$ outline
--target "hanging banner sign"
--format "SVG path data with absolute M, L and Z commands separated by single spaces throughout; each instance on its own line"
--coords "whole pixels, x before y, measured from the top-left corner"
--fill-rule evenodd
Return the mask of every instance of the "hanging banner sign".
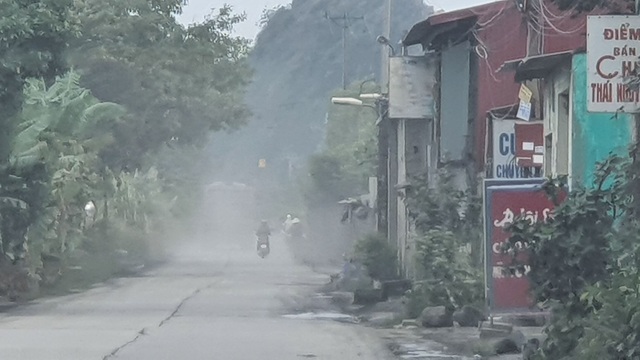
M 637 76 L 638 60 L 640 53 L 640 16 L 587 16 L 587 109 L 591 112 L 638 112 L 640 108 L 640 95 L 637 87 L 627 86 L 627 82 Z
M 517 118 L 520 119 L 528 121 L 531 117 L 531 103 L 521 100 L 520 103 L 517 114 Z
M 521 253 L 515 261 L 511 255 L 502 253 L 503 245 L 508 241 L 510 234 L 504 229 L 518 218 L 523 217 L 533 223 L 550 220 L 554 208 L 554 204 L 541 187 L 544 179 L 530 179 L 526 180 L 485 180 L 484 189 L 485 259 L 485 283 L 487 291 L 486 297 L 491 314 L 527 312 L 536 311 L 529 280 L 527 276 L 531 270 L 526 253 Z M 526 249 L 527 244 L 518 244 L 519 249 Z M 563 194 L 561 200 L 567 195 Z
M 532 91 L 526 86 L 527 85 L 522 84 L 519 91 L 519 99 L 522 101 L 526 103 L 530 103 L 533 95 Z

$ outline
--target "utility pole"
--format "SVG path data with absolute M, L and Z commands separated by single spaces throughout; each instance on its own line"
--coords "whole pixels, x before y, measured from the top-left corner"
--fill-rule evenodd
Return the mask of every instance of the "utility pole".
M 389 218 L 388 214 L 389 204 L 389 175 L 388 171 L 389 161 L 389 128 L 390 126 L 388 118 L 388 99 L 383 98 L 377 101 L 377 105 L 381 120 L 378 126 L 377 143 L 378 141 L 377 190 L 376 208 L 377 212 L 377 231 L 389 240 Z
M 351 20 L 364 20 L 364 16 L 356 17 L 349 16 L 348 12 L 344 12 L 342 16 L 332 17 L 325 13 L 325 17 L 338 25 L 342 27 L 342 44 L 343 60 L 342 81 L 342 85 L 343 89 L 346 89 L 347 83 L 347 31 L 351 25 Z
M 382 118 L 378 128 L 378 167 L 379 187 L 378 192 L 380 197 L 385 199 L 380 202 L 379 217 L 383 220 L 379 227 L 378 231 L 386 236 L 387 241 L 395 246 L 397 241 L 397 198 L 394 187 L 397 180 L 397 138 L 396 123 L 389 119 L 388 112 L 388 101 L 390 70 L 390 49 L 388 45 L 381 46 L 381 63 L 380 82 L 381 92 L 387 96 L 380 103 L 380 111 Z M 392 0 L 386 0 L 386 7 L 384 15 L 384 31 L 383 36 L 391 42 Z
M 381 81 L 380 85 L 384 93 L 386 88 L 388 92 L 389 70 L 389 62 L 390 50 L 387 46 L 383 46 L 381 49 Z M 391 26 L 392 4 L 392 0 L 387 0 L 386 4 L 384 32 L 384 36 L 391 41 Z

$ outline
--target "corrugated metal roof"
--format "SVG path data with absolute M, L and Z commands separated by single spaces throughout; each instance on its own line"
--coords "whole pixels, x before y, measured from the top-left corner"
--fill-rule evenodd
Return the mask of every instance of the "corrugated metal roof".
M 403 45 L 408 46 L 427 43 L 429 41 L 424 41 L 426 37 L 434 38 L 438 35 L 451 29 L 451 24 L 464 20 L 469 20 L 494 13 L 503 9 L 506 4 L 513 0 L 501 0 L 495 2 L 448 12 L 433 14 L 426 19 L 414 25 L 410 30 L 403 40 Z M 449 25 L 446 27 L 442 26 Z
M 502 66 L 496 72 L 509 71 L 515 71 L 515 81 L 519 82 L 538 78 L 542 78 L 547 75 L 550 71 L 558 66 L 562 63 L 571 59 L 575 51 L 571 50 L 547 54 L 537 55 L 508 61 L 502 64 Z

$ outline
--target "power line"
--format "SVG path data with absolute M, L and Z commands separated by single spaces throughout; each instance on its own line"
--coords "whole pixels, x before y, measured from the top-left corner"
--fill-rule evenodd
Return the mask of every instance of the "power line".
M 351 16 L 345 11 L 342 16 L 330 16 L 325 11 L 325 18 L 342 27 L 342 43 L 343 59 L 342 82 L 343 89 L 346 89 L 347 79 L 346 71 L 347 63 L 347 38 L 346 40 L 347 31 L 351 26 L 351 21 L 356 20 L 364 20 L 363 16 L 354 17 L 356 16 Z

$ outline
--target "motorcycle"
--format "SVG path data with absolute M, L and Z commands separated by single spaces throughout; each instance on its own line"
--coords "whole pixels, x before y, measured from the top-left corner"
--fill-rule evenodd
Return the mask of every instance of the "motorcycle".
M 270 252 L 270 247 L 268 237 L 258 237 L 257 242 L 257 255 L 264 259 Z

